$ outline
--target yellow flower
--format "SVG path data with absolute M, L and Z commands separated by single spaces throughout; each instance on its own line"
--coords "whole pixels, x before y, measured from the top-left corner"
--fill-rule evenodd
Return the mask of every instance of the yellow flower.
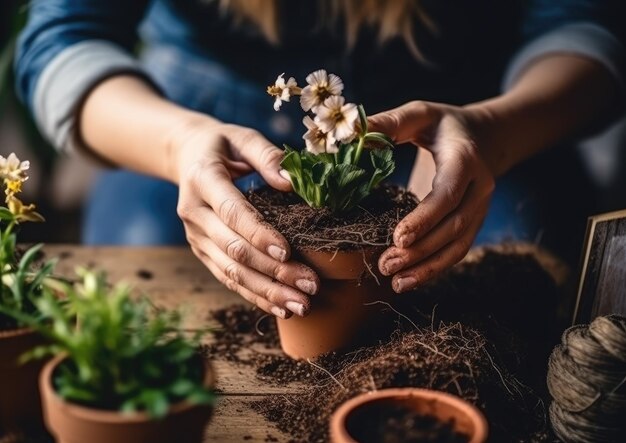
M 0 179 L 11 181 L 26 181 L 28 177 L 26 173 L 30 166 L 30 161 L 20 161 L 18 157 L 13 152 L 6 158 L 0 155 Z
M 19 180 L 13 180 L 5 179 L 4 181 L 6 189 L 5 188 L 5 193 L 7 197 L 7 201 L 16 194 L 21 192 L 23 182 Z
M 35 211 L 36 208 L 34 204 L 24 205 L 18 198 L 14 197 L 7 198 L 7 203 L 9 211 L 15 215 L 15 219 L 18 223 L 22 221 L 41 222 L 46 221 L 42 215 Z

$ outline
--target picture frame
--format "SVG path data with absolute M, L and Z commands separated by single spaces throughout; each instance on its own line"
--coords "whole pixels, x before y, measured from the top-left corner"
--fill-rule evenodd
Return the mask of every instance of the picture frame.
M 626 316 L 626 209 L 614 212 L 589 217 L 581 256 L 580 277 L 576 302 L 573 318 L 573 324 L 587 323 L 601 315 L 618 314 Z

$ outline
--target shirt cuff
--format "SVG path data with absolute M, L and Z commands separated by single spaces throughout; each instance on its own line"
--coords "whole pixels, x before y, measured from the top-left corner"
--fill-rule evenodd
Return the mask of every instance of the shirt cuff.
M 533 40 L 520 50 L 510 64 L 503 81 L 503 87 L 505 91 L 511 89 L 520 76 L 528 66 L 541 57 L 555 53 L 579 55 L 592 59 L 604 66 L 611 74 L 619 88 L 623 104 L 626 93 L 626 50 L 620 41 L 611 33 L 601 26 L 588 22 L 578 22 L 562 26 L 552 31 L 542 35 Z
M 144 77 L 152 83 L 138 61 L 114 44 L 108 41 L 88 40 L 69 46 L 52 59 L 43 71 L 36 85 L 32 104 L 35 120 L 41 132 L 49 142 L 59 150 L 68 153 L 79 151 L 95 159 L 95 155 L 82 142 L 77 130 L 77 114 L 84 98 L 93 87 L 106 78 L 117 74 L 128 73 Z

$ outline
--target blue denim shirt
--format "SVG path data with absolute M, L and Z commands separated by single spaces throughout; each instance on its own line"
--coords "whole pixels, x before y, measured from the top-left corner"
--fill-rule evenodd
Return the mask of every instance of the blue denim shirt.
M 297 104 L 286 104 L 280 113 L 275 113 L 265 89 L 282 71 L 301 80 L 310 72 L 322 67 L 342 77 L 347 88 L 344 93 L 348 100 L 363 104 L 369 114 L 395 107 L 414 98 L 460 105 L 497 95 L 502 88 L 510 85 L 530 61 L 551 52 L 566 52 L 590 57 L 605 66 L 622 89 L 625 76 L 624 31 L 621 0 L 424 0 L 420 3 L 437 27 L 437 33 L 416 22 L 413 30 L 417 44 L 428 63 L 416 60 L 399 37 L 379 45 L 374 29 L 363 29 L 354 48 L 346 48 L 344 29 L 340 25 L 330 30 L 318 25 L 319 2 L 280 0 L 281 44 L 269 44 L 253 26 L 236 26 L 231 19 L 222 15 L 215 0 L 31 0 L 29 22 L 19 39 L 15 64 L 18 91 L 35 116 L 42 131 L 59 149 L 69 149 L 80 142 L 73 139 L 75 112 L 87 91 L 107 75 L 129 71 L 143 76 L 154 84 L 170 99 L 186 107 L 210 114 L 221 120 L 257 129 L 278 145 L 285 143 L 302 147 L 302 113 Z M 405 183 L 413 163 L 414 149 L 400 149 L 397 154 L 398 171 L 394 180 Z
M 270 114 L 264 90 L 281 71 L 300 79 L 313 70 L 323 67 L 341 76 L 348 87 L 345 94 L 349 100 L 363 103 L 370 114 L 399 105 L 411 99 L 429 100 L 454 104 L 463 104 L 496 95 L 506 67 L 515 51 L 527 42 L 568 24 L 582 22 L 596 24 L 620 41 L 624 41 L 624 27 L 620 21 L 620 0 L 536 0 L 528 1 L 474 0 L 427 0 L 420 2 L 437 27 L 436 35 L 417 22 L 414 29 L 417 44 L 430 64 L 424 64 L 414 58 L 399 38 L 379 46 L 374 32 L 365 29 L 354 48 L 346 48 L 343 29 L 327 30 L 317 25 L 318 2 L 280 1 L 281 45 L 272 46 L 251 26 L 236 26 L 221 14 L 216 1 L 198 0 L 32 0 L 29 21 L 19 40 L 16 62 L 18 92 L 30 108 L 35 110 L 35 91 L 41 74 L 54 58 L 72 45 L 91 40 L 105 41 L 128 53 L 136 53 L 142 47 L 148 64 L 144 72 L 174 101 L 224 120 L 257 128 L 278 142 L 300 142 L 300 114 L 296 107 L 285 107 L 289 122 Z M 284 130 L 293 126 L 295 131 Z

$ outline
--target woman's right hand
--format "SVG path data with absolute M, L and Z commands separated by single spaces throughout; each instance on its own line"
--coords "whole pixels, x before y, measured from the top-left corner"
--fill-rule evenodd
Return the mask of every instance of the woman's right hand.
M 177 132 L 171 147 L 174 151 L 179 188 L 178 213 L 184 224 L 187 238 L 194 253 L 215 276 L 223 284 L 263 310 L 282 318 L 287 318 L 293 313 L 303 317 L 309 309 L 309 295 L 314 295 L 319 287 L 319 278 L 310 268 L 290 260 L 290 247 L 285 238 L 265 222 L 260 214 L 233 184 L 233 180 L 256 170 L 270 186 L 281 191 L 288 191 L 292 189 L 289 181 L 280 175 L 282 152 L 255 130 L 234 125 L 222 124 L 208 119 L 204 121 L 195 121 Z

